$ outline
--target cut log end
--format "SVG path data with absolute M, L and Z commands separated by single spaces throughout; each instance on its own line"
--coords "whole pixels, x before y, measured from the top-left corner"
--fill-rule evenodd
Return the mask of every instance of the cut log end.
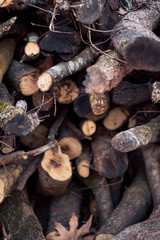
M 77 158 L 82 152 L 82 146 L 80 142 L 78 141 L 79 140 L 72 137 L 63 137 L 59 142 L 60 145 L 62 149 L 63 153 L 67 154 L 69 156 L 70 160 Z
M 108 94 L 101 93 L 103 94 L 94 94 L 89 96 L 89 99 L 91 107 L 93 114 L 97 115 L 101 115 L 102 114 L 108 110 L 110 103 L 109 105 L 110 101 L 109 96 Z
M 20 81 L 20 85 L 21 93 L 26 96 L 28 96 L 32 95 L 36 92 L 38 91 L 37 81 L 38 75 L 39 77 L 39 72 L 35 72 L 31 73 L 27 75 L 21 77 Z
M 28 42 L 25 47 L 24 51 L 26 55 L 27 56 L 32 59 L 33 58 L 36 56 L 38 56 L 40 53 L 40 49 L 39 45 L 35 42 Z
M 129 133 L 131 132 L 122 131 L 124 132 L 121 132 L 114 137 L 113 137 L 111 141 L 111 145 L 118 151 L 123 152 L 129 152 L 134 150 L 138 147 L 139 143 L 138 139 L 134 136 L 134 134 Z
M 157 41 L 153 39 L 151 39 L 144 37 L 141 37 L 137 38 L 126 47 L 124 51 L 124 55 L 127 62 L 135 69 L 151 71 L 160 71 L 160 42 Z
M 90 120 L 86 120 L 82 123 L 81 128 L 81 129 L 83 133 L 85 136 L 89 136 L 93 135 L 96 131 L 96 125 L 94 121 Z
M 81 160 L 78 164 L 77 167 L 77 169 L 78 173 L 81 177 L 86 178 L 89 176 L 90 172 L 90 162 L 86 159 Z
M 47 72 L 45 72 L 41 74 L 38 79 L 37 84 L 39 89 L 43 92 L 48 91 L 52 85 L 53 80 L 51 75 Z
M 61 153 L 60 149 L 59 151 L 58 149 L 57 155 L 53 150 L 49 150 L 45 152 L 44 157 L 41 163 L 42 168 L 48 173 L 51 178 L 57 181 L 66 181 L 71 178 L 72 174 L 71 164 L 69 160 L 69 157 L 65 154 Z
M 115 236 L 112 234 L 99 234 L 96 238 L 96 240 L 109 240 L 113 238 Z
M 7 0 L 3 1 L 5 0 L 0 0 L 0 8 L 7 7 L 12 4 L 13 0 Z
M 3 181 L 4 180 L 0 179 L 0 204 L 4 199 L 4 190 L 5 186 Z

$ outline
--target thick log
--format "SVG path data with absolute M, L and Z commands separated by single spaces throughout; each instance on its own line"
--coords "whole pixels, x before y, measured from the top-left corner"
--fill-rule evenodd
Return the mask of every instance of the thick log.
M 159 71 L 160 69 L 159 61 L 160 43 L 159 38 L 151 31 L 158 27 L 160 6 L 158 1 L 154 0 L 153 2 L 149 0 L 143 7 L 138 9 L 134 11 L 129 11 L 115 27 L 115 31 L 111 39 L 113 44 L 115 48 L 134 69 L 140 69 L 152 71 Z
M 71 60 L 67 62 L 62 62 L 54 66 L 43 73 L 39 76 L 37 83 L 39 89 L 44 92 L 44 91 L 48 91 L 50 89 L 52 85 L 58 82 L 64 78 L 69 76 L 83 69 L 92 63 L 92 62 L 97 56 L 97 51 L 94 47 L 90 46 L 92 47 L 88 47 L 84 50 L 78 55 Z
M 15 239 L 19 240 L 22 239 L 26 240 L 30 239 L 45 240 L 45 238 L 42 232 L 42 228 L 34 212 L 29 203 L 29 202 L 28 198 L 24 192 L 15 191 L 12 195 L 5 200 L 3 204 L 0 205 L 0 219 L 1 227 L 4 225 L 6 231 L 10 237 L 11 239 Z
M 93 141 L 92 142 L 92 149 L 94 156 L 93 164 L 94 162 L 95 169 L 100 175 L 109 178 L 115 178 L 124 174 L 127 169 L 128 165 L 128 159 L 126 154 L 121 154 L 120 152 L 116 151 L 112 147 L 110 142 L 111 138 L 108 134 L 107 130 L 106 129 L 101 127 L 102 128 L 97 129 L 97 131 Z
M 37 114 L 36 113 L 28 114 L 21 108 L 20 108 L 13 106 L 10 100 L 10 96 L 5 86 L 6 85 L 1 84 L 0 87 L 0 118 L 1 126 L 3 129 L 6 135 L 24 136 L 28 134 L 28 133 L 32 131 L 39 125 L 40 121 Z
M 100 240 L 101 234 L 111 234 L 115 235 L 128 226 L 129 226 L 140 221 L 144 220 L 147 215 L 147 213 L 151 204 L 151 196 L 149 188 L 146 179 L 144 171 L 144 166 L 139 161 L 138 166 L 139 164 L 138 168 L 137 173 L 133 180 L 133 181 L 130 186 L 126 189 L 120 202 L 114 210 L 109 219 L 101 227 L 98 231 L 97 235 L 96 240 Z
M 13 57 L 16 46 L 16 42 L 14 38 L 5 38 L 0 40 L 0 60 L 1 64 L 0 69 L 0 84 L 2 80 L 4 75 L 6 72 L 10 64 Z
M 84 93 L 80 93 L 77 99 L 75 99 L 74 104 L 74 111 L 79 117 L 83 117 L 89 113 L 91 112 L 91 108 L 89 100 L 89 98 L 88 94 Z M 96 116 L 98 116 L 97 114 Z
M 89 98 L 91 109 L 94 115 L 100 115 L 104 113 L 109 109 L 110 103 L 110 98 L 108 93 L 106 92 L 107 93 L 95 94 L 89 95 Z
M 64 194 L 71 179 L 72 175 L 72 171 L 71 164 L 69 158 L 67 154 L 63 154 L 62 152 L 59 144 L 57 144 L 57 146 L 53 149 L 46 151 L 42 160 L 38 168 L 38 178 L 37 191 L 46 195 L 59 196 Z
M 104 127 L 109 130 L 116 130 L 121 127 L 126 123 L 128 119 L 130 114 L 127 109 L 126 109 L 123 107 L 114 107 L 116 108 L 112 108 L 104 119 L 103 122 Z
M 38 91 L 37 81 L 39 74 L 40 74 L 38 70 L 31 66 L 23 63 L 18 62 L 17 60 L 13 60 L 8 70 L 6 75 L 8 83 L 17 91 L 21 93 L 26 96 L 29 96 L 33 94 Z
M 153 103 L 155 103 L 155 104 L 160 102 L 160 83 L 158 82 L 154 82 L 152 92 L 151 98 L 152 98 Z
M 129 152 L 134 150 L 138 148 L 146 145 L 150 143 L 154 143 L 158 141 L 159 141 L 160 137 L 159 128 L 160 130 L 160 116 L 157 116 L 157 117 L 153 119 L 147 123 L 143 125 L 135 127 L 125 131 L 123 131 L 119 133 L 114 137 L 112 139 L 111 144 L 117 151 L 124 152 Z
M 115 88 L 118 84 L 125 76 L 131 72 L 133 68 L 123 61 L 122 57 L 114 50 L 110 49 L 108 53 L 104 54 L 101 55 L 95 64 L 87 68 L 87 74 L 86 78 L 84 82 L 85 88 L 86 93 L 91 94 L 101 94 L 107 91 L 109 91 L 113 88 Z
M 93 192 L 97 206 L 99 222 L 100 225 L 102 225 L 107 221 L 114 209 L 110 191 L 109 185 L 106 179 L 94 172 L 92 172 L 89 177 L 84 180 L 84 181 L 87 185 Z
M 35 108 L 39 108 L 39 111 L 50 111 L 48 110 L 52 109 L 53 105 L 53 95 L 50 91 L 46 92 L 44 92 L 44 93 L 38 90 L 38 91 L 33 94 L 32 97 L 32 101 Z
M 123 81 L 119 83 L 117 87 L 115 87 L 112 91 L 112 99 L 113 103 L 124 106 L 133 106 L 135 105 L 144 103 L 152 101 L 151 100 L 151 85 L 141 84 L 133 84 L 129 82 L 125 81 Z
M 12 27 L 15 23 L 17 19 L 17 17 L 15 16 L 11 18 L 1 24 L 0 25 L 0 38 L 7 36 L 7 35 L 10 31 Z
M 81 192 L 75 193 L 74 192 L 74 188 L 69 190 L 61 197 L 56 197 L 52 198 L 49 213 L 49 218 L 47 231 L 46 238 L 47 240 L 51 240 L 52 238 L 53 237 L 57 235 L 57 231 L 55 228 L 55 222 L 59 222 L 60 223 L 67 229 L 69 229 L 69 221 L 72 215 L 72 213 L 75 213 L 78 218 L 80 214 L 80 207 L 82 195 Z M 76 192 L 77 190 L 77 184 L 76 187 Z

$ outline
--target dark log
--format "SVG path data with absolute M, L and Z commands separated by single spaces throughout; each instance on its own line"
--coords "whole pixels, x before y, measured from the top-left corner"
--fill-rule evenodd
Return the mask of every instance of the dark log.
M 12 195 L 6 199 L 4 203 L 0 205 L 0 219 L 1 227 L 4 225 L 6 231 L 9 235 L 11 239 L 15 239 L 19 240 L 22 239 L 26 240 L 31 239 L 41 240 L 45 240 L 45 238 L 42 232 L 42 228 L 34 212 L 29 203 L 29 202 L 28 198 L 24 192 L 15 191 Z
M 23 63 L 18 62 L 17 60 L 13 60 L 7 72 L 6 77 L 9 84 L 17 91 L 21 93 L 26 96 L 29 96 L 33 94 L 38 91 L 37 81 L 39 74 L 40 74 L 38 70 L 31 66 Z
M 123 152 L 129 152 L 134 150 L 138 148 L 146 145 L 150 143 L 154 143 L 158 141 L 159 141 L 160 137 L 159 129 L 160 127 L 160 116 L 158 116 L 147 123 L 143 125 L 135 127 L 125 131 L 123 131 L 119 133 L 114 137 L 112 139 L 111 143 L 114 148 L 118 151 Z
M 111 147 L 111 142 L 110 144 L 111 138 L 108 134 L 107 130 L 105 130 L 105 128 L 100 127 L 102 128 L 98 128 L 95 136 L 93 141 L 92 142 L 92 150 L 94 155 L 94 159 L 93 164 L 94 162 L 95 169 L 100 175 L 109 178 L 115 178 L 124 174 L 127 169 L 128 165 L 128 161 L 127 156 L 126 154 L 121 154 L 120 152 L 113 150 L 115 149 Z
M 8 2 L 6 6 L 4 7 L 7 7 L 8 6 L 10 10 L 17 11 L 25 10 L 26 9 L 31 6 L 40 6 L 44 7 L 53 3 L 52 2 L 51 0 L 29 0 L 25 1 L 19 0 L 7 0 Z M 5 0 L 1 0 L 3 4 L 4 1 Z
M 32 96 L 32 100 L 34 107 L 39 109 L 39 111 L 48 111 L 53 108 L 53 95 L 50 91 L 46 92 L 36 91 L 38 92 L 35 92 Z
M 133 84 L 129 82 L 125 81 L 123 81 L 119 83 L 117 87 L 115 87 L 112 91 L 112 99 L 113 103 L 120 105 L 127 106 L 133 106 L 135 105 L 144 103 L 152 101 L 151 100 L 151 87 L 150 85 L 140 84 Z
M 114 50 L 110 49 L 108 52 L 101 55 L 95 64 L 90 67 L 87 68 L 87 74 L 85 82 L 84 80 L 85 89 L 86 93 L 91 94 L 101 94 L 107 91 L 109 91 L 113 88 L 115 88 L 118 84 L 125 76 L 131 72 L 133 68 L 123 61 L 122 57 Z
M 144 160 L 146 171 L 147 176 L 149 185 L 150 186 L 150 190 L 152 194 L 153 203 L 154 207 L 157 207 L 160 203 L 160 193 L 159 189 L 160 179 L 160 165 L 159 158 L 160 150 L 159 145 L 153 144 L 151 144 L 147 146 L 142 148 L 142 152 Z
M 6 135 L 24 136 L 28 134 L 30 132 L 34 130 L 34 128 L 38 126 L 40 122 L 40 121 L 37 114 L 36 113 L 28 114 L 27 116 L 27 114 L 23 109 L 13 106 L 10 100 L 10 96 L 6 88 L 2 83 L 0 86 L 0 119 L 1 125 Z
M 117 178 L 107 179 L 108 183 L 110 188 L 111 196 L 113 203 L 114 207 L 116 207 L 120 201 L 122 197 L 124 185 L 124 180 L 123 182 L 124 175 L 118 177 Z
M 88 94 L 84 93 L 80 93 L 77 99 L 75 99 L 74 104 L 74 111 L 79 117 L 83 117 L 89 113 L 91 112 L 91 108 L 89 100 L 89 98 Z M 98 116 L 97 114 L 96 116 Z
M 104 224 L 107 221 L 111 214 L 113 210 L 113 203 L 111 197 L 109 185 L 106 179 L 94 172 L 91 172 L 90 176 L 88 178 L 84 179 L 84 181 L 87 185 L 93 192 L 97 205 L 98 210 L 98 214 L 100 225 Z
M 75 101 L 76 97 L 77 98 L 79 94 L 79 89 L 75 82 L 74 82 L 70 79 L 65 79 L 67 80 L 63 80 L 59 82 L 53 87 L 53 91 L 54 91 L 57 102 L 61 104 L 68 104 Z
M 6 72 L 8 68 L 13 57 L 16 46 L 16 42 L 14 38 L 5 38 L 0 40 L 0 60 L 1 64 L 0 69 L 0 84 L 2 80 L 4 75 Z
M 0 149 L 3 154 L 11 153 L 15 148 L 15 143 L 16 139 L 15 136 L 4 136 L 6 135 L 2 136 L 2 138 L 0 142 L 1 142 Z
M 155 1 L 148 1 L 143 7 L 138 9 L 134 11 L 129 11 L 115 27 L 115 31 L 111 39 L 113 44 L 115 48 L 134 69 L 140 69 L 152 71 L 159 71 L 160 69 L 159 61 L 160 43 L 159 38 L 151 31 L 158 27 L 160 6 L 158 1 L 154 0 Z
M 53 237 L 57 235 L 57 231 L 55 228 L 55 222 L 59 222 L 60 223 L 67 229 L 69 229 L 69 221 L 72 215 L 72 213 L 75 213 L 78 218 L 80 214 L 80 207 L 82 195 L 81 192 L 76 192 L 74 192 L 74 188 L 76 188 L 76 191 L 78 190 L 77 184 L 72 190 L 72 188 L 67 191 L 64 195 L 60 197 L 56 197 L 52 198 L 49 213 L 49 218 L 47 231 L 46 238 L 47 240 L 51 240 Z
M 90 174 L 90 169 L 91 163 L 93 159 L 93 155 L 91 151 L 90 147 L 87 143 L 83 143 L 83 150 L 81 154 L 76 160 L 77 171 L 79 175 L 80 176 L 84 178 L 87 178 Z
M 93 48 L 95 47 L 90 46 L 92 47 L 88 47 L 84 50 L 78 55 L 71 60 L 67 62 L 62 62 L 54 66 L 46 71 L 40 75 L 37 82 L 38 86 L 39 89 L 44 92 L 44 91 L 48 91 L 52 85 L 58 82 L 64 78 L 73 74 L 83 69 L 89 65 L 90 65 L 93 60 L 97 57 L 97 50 Z
M 11 28 L 15 23 L 17 19 L 17 17 L 15 16 L 11 18 L 6 21 L 0 25 L 0 38 L 1 38 L 7 35 Z
M 137 166 L 138 167 L 136 176 L 134 177 L 133 181 L 130 186 L 126 189 L 120 202 L 114 210 L 109 219 L 101 227 L 98 231 L 97 235 L 96 240 L 100 240 L 101 234 L 111 234 L 115 235 L 128 226 L 129 226 L 140 221 L 144 220 L 147 215 L 147 213 L 151 204 L 151 196 L 144 172 L 144 167 L 142 161 L 141 163 L 139 162 Z
M 127 109 L 126 109 L 123 107 L 114 107 L 116 108 L 112 108 L 104 119 L 103 122 L 104 127 L 109 130 L 116 130 L 121 127 L 126 123 L 128 119 L 130 114 Z

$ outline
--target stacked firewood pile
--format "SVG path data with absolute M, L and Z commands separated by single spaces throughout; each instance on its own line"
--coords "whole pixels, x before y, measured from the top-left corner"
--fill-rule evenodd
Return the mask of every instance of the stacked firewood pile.
M 159 113 L 160 91 L 159 77 L 160 65 L 160 40 L 159 36 L 160 0 L 86 0 L 82 1 L 62 0 L 0 0 L 0 238 L 7 240 L 39 240 L 43 239 L 52 240 L 107 240 L 160 239 L 160 148 L 159 144 L 160 136 L 160 117 Z

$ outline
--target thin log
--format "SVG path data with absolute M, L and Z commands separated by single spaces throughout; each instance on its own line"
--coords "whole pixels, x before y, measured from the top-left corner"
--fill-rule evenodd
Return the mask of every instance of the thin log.
M 147 146 L 142 148 L 142 152 L 144 160 L 146 171 L 147 176 L 149 185 L 150 186 L 150 190 L 152 194 L 153 202 L 154 207 L 157 207 L 160 203 L 160 193 L 159 189 L 160 179 L 160 165 L 159 158 L 160 150 L 159 145 L 153 144 L 151 144 Z
M 64 78 L 69 76 L 83 69 L 89 65 L 90 65 L 92 61 L 96 58 L 98 53 L 96 49 L 93 48 L 95 47 L 90 46 L 92 47 L 88 47 L 84 50 L 78 55 L 71 60 L 67 62 L 62 62 L 54 66 L 43 73 L 39 76 L 37 83 L 38 87 L 42 92 L 47 91 L 49 90 L 52 85 L 58 82 Z
M 160 140 L 160 132 L 159 134 L 160 127 L 160 116 L 157 116 L 157 117 L 153 119 L 147 123 L 143 125 L 135 127 L 125 131 L 123 131 L 119 133 L 114 137 L 112 139 L 111 143 L 113 147 L 117 150 L 121 152 L 129 152 L 134 150 L 138 148 L 146 145 L 150 143 L 154 143 Z
M 111 130 L 116 130 L 121 127 L 126 123 L 128 119 L 130 114 L 127 109 L 126 109 L 123 107 L 114 107 L 116 108 L 112 108 L 104 119 L 103 121 L 103 125 L 106 129 Z
M 80 128 L 84 135 L 87 136 L 92 136 L 96 131 L 96 124 L 93 120 L 85 119 L 81 119 L 80 122 Z
M 60 223 L 67 229 L 69 229 L 69 221 L 72 215 L 72 213 L 75 213 L 78 218 L 80 214 L 80 207 L 82 195 L 81 192 L 77 192 L 73 192 L 75 187 L 77 191 L 78 189 L 77 185 L 75 186 L 67 191 L 64 195 L 60 197 L 56 197 L 52 198 L 49 213 L 49 218 L 47 231 L 46 238 L 47 240 L 51 240 L 52 238 L 53 237 L 57 235 L 57 231 L 55 228 L 55 222 L 59 222 Z
M 6 21 L 0 25 L 0 38 L 1 38 L 7 35 L 7 34 L 10 30 L 11 28 L 15 23 L 17 19 L 17 17 L 15 16 L 11 18 Z
M 151 99 L 152 97 L 152 102 L 155 103 L 155 104 L 160 102 L 160 83 L 158 82 L 154 82 L 152 92 Z
M 96 171 L 102 176 L 109 178 L 114 178 L 122 175 L 127 170 L 128 164 L 128 159 L 126 154 L 122 154 L 112 148 L 110 141 L 111 141 L 111 137 L 109 136 L 107 131 L 105 128 L 101 127 L 102 128 L 98 128 L 95 136 L 93 141 L 92 142 L 92 150 L 94 155 L 94 159 L 93 161 L 95 168 Z
M 0 149 L 3 154 L 12 153 L 10 152 L 14 151 L 15 147 L 15 140 L 16 140 L 15 136 L 2 136 Z
M 45 240 L 45 238 L 42 232 L 42 228 L 34 212 L 29 203 L 29 202 L 28 198 L 24 192 L 15 191 L 12 195 L 11 197 L 7 198 L 3 204 L 1 204 L 0 209 L 0 220 L 1 226 L 4 225 L 6 231 L 12 240 L 13 239 L 23 239 L 25 240 L 30 239 Z
M 160 69 L 159 60 L 159 56 L 158 52 L 160 52 L 160 41 L 158 37 L 152 32 L 158 25 L 159 21 L 159 15 L 160 7 L 159 2 L 155 0 L 151 1 L 150 0 L 140 8 L 134 11 L 129 11 L 115 27 L 115 31 L 111 39 L 113 44 L 115 48 L 124 58 L 134 69 L 141 69 L 151 71 L 159 71 Z
M 129 226 L 140 221 L 144 220 L 151 204 L 151 196 L 149 188 L 146 179 L 144 171 L 144 167 L 142 163 L 138 162 L 138 168 L 136 176 L 134 177 L 133 181 L 130 186 L 126 189 L 120 202 L 114 210 L 110 217 L 100 229 L 98 230 L 96 240 L 100 240 L 101 234 L 111 234 L 115 235 L 128 226 Z
M 111 197 L 109 185 L 106 179 L 94 172 L 92 172 L 88 178 L 84 179 L 85 184 L 92 190 L 96 201 L 98 210 L 98 214 L 100 225 L 104 224 L 107 221 L 111 214 L 113 210 L 114 209 L 113 204 Z
M 91 94 L 101 94 L 107 91 L 109 91 L 113 88 L 115 88 L 118 84 L 125 76 L 131 72 L 133 68 L 123 61 L 123 60 L 119 53 L 118 53 L 114 50 L 110 49 L 107 54 L 102 54 L 94 65 L 91 66 L 86 69 L 87 73 L 87 74 L 86 78 L 84 82 L 85 88 L 86 93 Z
M 99 94 L 95 94 L 89 95 L 89 98 L 91 109 L 94 115 L 100 115 L 104 113 L 109 109 L 110 103 L 110 98 L 108 93 L 103 93 Z
M 39 72 L 38 70 L 31 66 L 23 63 L 18 62 L 17 60 L 13 60 L 7 72 L 7 73 L 6 77 L 9 84 L 17 91 L 21 93 L 26 96 L 29 96 L 33 94 L 38 91 L 37 82 L 38 77 L 40 73 Z
M 16 46 L 16 42 L 14 38 L 5 38 L 0 40 L 0 60 L 1 64 L 0 69 L 0 84 L 2 80 L 4 75 L 6 72 L 10 64 L 13 57 Z

